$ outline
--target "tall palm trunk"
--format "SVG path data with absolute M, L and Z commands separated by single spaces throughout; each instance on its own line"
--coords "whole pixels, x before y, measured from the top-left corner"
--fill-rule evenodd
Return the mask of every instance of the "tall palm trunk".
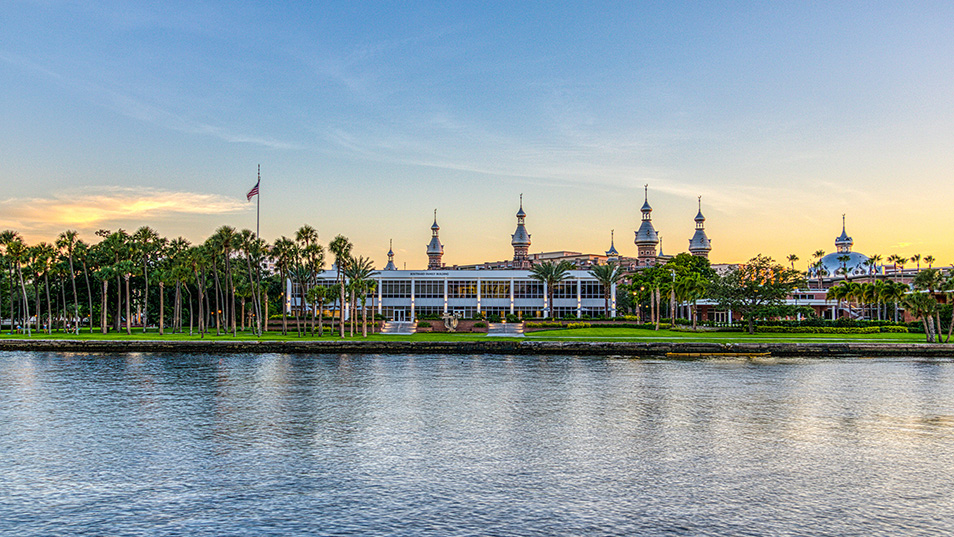
M 22 301 L 25 318 L 24 326 L 26 326 L 28 337 L 32 337 L 31 327 L 29 321 L 30 316 L 28 299 L 25 285 L 22 273 L 22 269 L 18 263 L 16 267 L 19 279 L 22 295 Z
M 89 278 L 88 269 L 85 259 L 84 258 L 83 263 L 84 277 L 86 284 L 89 312 L 88 310 L 88 314 L 90 334 L 94 333 L 93 332 L 92 315 L 93 308 L 92 301 L 92 289 Z M 77 329 L 79 332 L 79 327 Z
M 104 278 L 102 284 L 101 307 L 101 330 L 102 334 L 108 334 L 107 319 L 107 306 L 108 284 L 108 278 Z
M 127 273 L 123 277 L 125 281 L 125 289 L 126 299 L 125 303 L 126 323 L 126 329 L 127 335 L 131 335 L 131 303 L 130 296 L 131 298 L 130 287 L 130 277 L 131 275 Z
M 48 306 L 48 310 L 51 302 L 50 292 L 49 279 L 48 274 L 44 274 L 45 286 L 46 298 Z M 47 327 L 48 329 L 47 331 L 50 335 L 52 332 L 52 311 L 48 311 L 47 318 L 48 318 Z
M 159 334 L 160 336 L 164 335 L 164 282 L 160 280 L 159 285 L 160 302 L 159 321 Z
M 656 312 L 655 325 L 655 330 L 657 331 L 659 330 L 661 313 L 661 291 L 658 285 L 655 289 Z

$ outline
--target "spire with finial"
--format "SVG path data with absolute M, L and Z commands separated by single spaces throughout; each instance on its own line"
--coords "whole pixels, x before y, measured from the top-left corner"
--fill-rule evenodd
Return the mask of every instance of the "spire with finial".
M 434 211 L 434 222 L 431 227 L 432 233 L 432 238 L 430 242 L 427 246 L 428 264 L 428 270 L 437 270 L 442 268 L 442 264 L 443 246 L 440 241 L 438 233 L 440 228 L 436 220 L 437 208 Z
M 606 251 L 606 255 L 609 261 L 617 261 L 619 256 L 619 252 L 615 249 L 614 240 L 614 231 L 616 230 L 611 230 L 611 245 L 610 249 Z
M 531 236 L 527 231 L 525 225 L 525 220 L 526 214 L 523 209 L 522 204 L 522 194 L 520 194 L 520 203 L 518 212 L 516 213 L 517 221 L 517 226 L 514 234 L 512 234 L 512 246 L 514 250 L 513 264 L 513 268 L 518 269 L 527 269 L 531 268 L 528 251 L 531 244 Z
M 389 239 L 389 250 L 387 254 L 388 256 L 388 262 L 384 269 L 385 270 L 397 270 L 394 261 L 393 243 L 393 239 Z
M 641 209 L 642 219 L 639 229 L 635 233 L 635 238 L 634 243 L 637 245 L 639 264 L 643 266 L 654 265 L 656 260 L 656 247 L 659 243 L 659 238 L 657 233 L 653 226 L 651 218 L 652 208 L 648 202 L 648 183 L 644 187 L 644 203 Z
M 704 227 L 705 219 L 701 211 L 701 196 L 698 196 L 698 212 L 694 219 L 695 223 L 695 232 L 693 236 L 690 240 L 689 251 L 693 256 L 708 258 L 708 255 L 711 250 L 711 242 L 706 235 Z
M 840 236 L 836 238 L 835 242 L 836 248 L 838 253 L 849 253 L 853 244 L 852 238 L 847 235 L 846 231 L 845 218 L 845 214 L 842 215 L 843 223 L 843 228 L 842 232 Z

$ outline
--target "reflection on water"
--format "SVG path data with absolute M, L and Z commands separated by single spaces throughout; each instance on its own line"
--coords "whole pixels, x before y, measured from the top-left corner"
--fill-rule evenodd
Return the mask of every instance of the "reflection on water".
M 659 362 L 595 358 L 478 356 L 103 355 L 0 353 L 0 535 L 293 535 L 936 535 L 954 531 L 954 360 L 837 360 Z

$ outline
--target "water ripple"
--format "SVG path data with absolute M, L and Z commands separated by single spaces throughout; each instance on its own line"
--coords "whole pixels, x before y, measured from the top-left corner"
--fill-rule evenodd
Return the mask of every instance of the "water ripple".
M 535 535 L 936 535 L 954 532 L 954 361 L 908 359 L 665 362 L 583 357 L 434 356 L 110 355 L 0 352 L 0 535 L 432 535 L 436 536 Z

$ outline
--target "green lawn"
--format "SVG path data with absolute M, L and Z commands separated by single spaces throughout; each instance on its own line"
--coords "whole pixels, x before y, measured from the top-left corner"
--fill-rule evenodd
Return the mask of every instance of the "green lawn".
M 923 334 L 858 334 L 854 335 L 834 334 L 749 334 L 737 332 L 702 332 L 694 333 L 677 331 L 606 327 L 592 327 L 577 329 L 554 329 L 528 333 L 523 340 L 536 341 L 603 341 L 662 342 L 670 341 L 687 342 L 738 343 L 747 342 L 787 342 L 820 343 L 841 342 L 924 343 Z M 199 335 L 175 334 L 167 333 L 161 337 L 155 329 L 144 333 L 139 329 L 128 335 L 123 332 L 104 335 L 97 331 L 91 335 L 88 330 L 78 334 L 56 332 L 52 334 L 34 333 L 33 339 L 133 340 L 199 340 Z M 467 333 L 458 334 L 436 333 L 422 333 L 408 336 L 369 334 L 368 340 L 385 341 L 461 341 L 506 340 L 513 338 L 488 338 L 485 334 Z M 318 337 L 307 336 L 300 338 L 291 330 L 288 336 L 283 336 L 278 332 L 266 332 L 261 341 L 316 341 Z M 252 341 L 260 339 L 247 332 L 240 332 L 237 336 L 208 334 L 202 339 L 216 341 Z M 27 334 L 12 334 L 4 330 L 0 339 L 23 339 Z M 327 330 L 322 340 L 339 340 L 337 334 Z M 362 339 L 359 332 L 352 338 L 346 335 L 346 339 Z

